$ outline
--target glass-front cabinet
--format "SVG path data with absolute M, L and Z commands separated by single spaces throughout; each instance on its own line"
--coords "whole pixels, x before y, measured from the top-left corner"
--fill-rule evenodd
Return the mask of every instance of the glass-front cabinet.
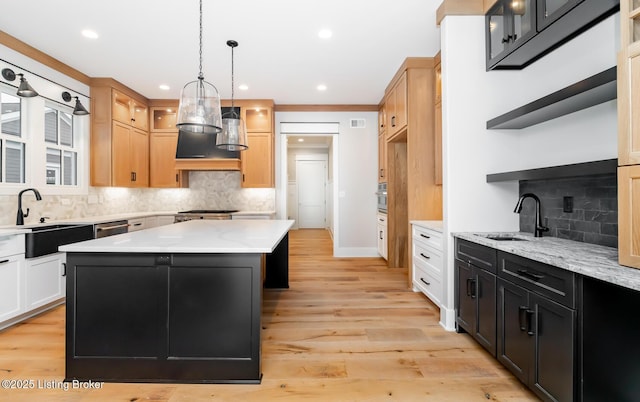
M 539 31 L 545 28 L 584 0 L 537 0 L 537 12 L 538 16 L 537 23 L 537 30 Z
M 486 34 L 487 46 L 487 70 L 492 67 L 508 54 L 525 42 L 531 37 L 536 34 L 535 19 L 536 0 L 498 0 L 494 6 L 490 9 L 486 15 L 486 24 L 487 30 Z

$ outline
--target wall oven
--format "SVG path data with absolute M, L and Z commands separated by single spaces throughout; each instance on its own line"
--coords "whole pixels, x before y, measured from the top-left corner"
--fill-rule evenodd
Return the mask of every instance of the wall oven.
M 385 213 L 387 213 L 387 183 L 379 183 L 378 186 L 378 191 L 376 192 L 377 200 L 377 207 L 378 211 Z

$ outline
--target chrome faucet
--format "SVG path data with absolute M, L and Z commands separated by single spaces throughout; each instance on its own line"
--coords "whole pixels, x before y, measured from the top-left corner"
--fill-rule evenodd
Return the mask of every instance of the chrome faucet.
M 520 213 L 522 209 L 523 200 L 527 198 L 533 198 L 536 204 L 535 215 L 535 224 L 534 237 L 542 237 L 543 232 L 549 231 L 549 228 L 542 225 L 540 210 L 540 200 L 535 194 L 531 193 L 526 193 L 521 195 L 514 210 L 514 213 Z
M 24 225 L 24 218 L 29 216 L 29 208 L 27 208 L 27 212 L 23 214 L 22 205 L 22 194 L 27 191 L 33 191 L 37 200 L 40 201 L 42 198 L 39 192 L 34 188 L 27 188 L 27 189 L 20 191 L 18 195 L 18 207 L 16 225 Z

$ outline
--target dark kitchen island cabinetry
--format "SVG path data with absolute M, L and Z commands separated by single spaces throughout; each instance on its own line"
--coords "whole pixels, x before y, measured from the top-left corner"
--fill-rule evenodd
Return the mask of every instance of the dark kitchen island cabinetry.
M 259 383 L 261 379 L 260 358 L 260 326 L 263 283 L 282 288 L 287 288 L 288 258 L 288 231 L 293 221 L 193 221 L 66 246 L 67 255 L 66 380 L 130 382 Z

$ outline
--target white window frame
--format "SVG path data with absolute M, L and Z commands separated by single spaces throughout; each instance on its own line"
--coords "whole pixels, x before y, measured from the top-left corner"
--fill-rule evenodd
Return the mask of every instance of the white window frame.
M 29 139 L 25 115 L 26 102 L 24 98 L 21 98 L 20 119 L 20 137 L 4 134 L 0 130 L 0 138 L 3 144 L 1 150 L 2 154 L 0 161 L 2 173 L 2 177 L 0 183 L 0 187 L 4 188 L 11 189 L 8 193 L 4 193 L 0 192 L 0 194 L 13 194 L 13 189 L 18 188 L 23 188 L 29 181 L 29 174 L 28 170 L 29 162 L 28 154 L 29 150 Z M 6 155 L 5 151 L 6 147 L 5 141 L 10 141 L 24 144 L 25 149 L 24 158 L 24 175 L 25 183 L 8 183 L 5 181 L 6 169 L 6 165 L 5 161 Z M 8 85 L 0 83 L 0 91 L 13 96 L 17 96 L 15 93 L 16 89 Z
M 46 185 L 46 147 L 61 149 L 61 147 L 46 142 L 44 138 L 45 105 L 58 110 L 73 111 L 72 107 L 68 107 L 48 100 L 41 96 L 30 98 L 22 98 L 21 117 L 21 128 L 22 138 L 25 143 L 25 183 L 0 183 L 0 195 L 15 195 L 24 188 L 34 187 L 43 195 L 88 195 L 89 184 L 89 142 L 90 116 L 73 116 L 74 144 L 74 149 L 77 154 L 77 185 Z M 15 93 L 15 88 L 0 83 L 0 90 L 6 91 L 10 94 Z

